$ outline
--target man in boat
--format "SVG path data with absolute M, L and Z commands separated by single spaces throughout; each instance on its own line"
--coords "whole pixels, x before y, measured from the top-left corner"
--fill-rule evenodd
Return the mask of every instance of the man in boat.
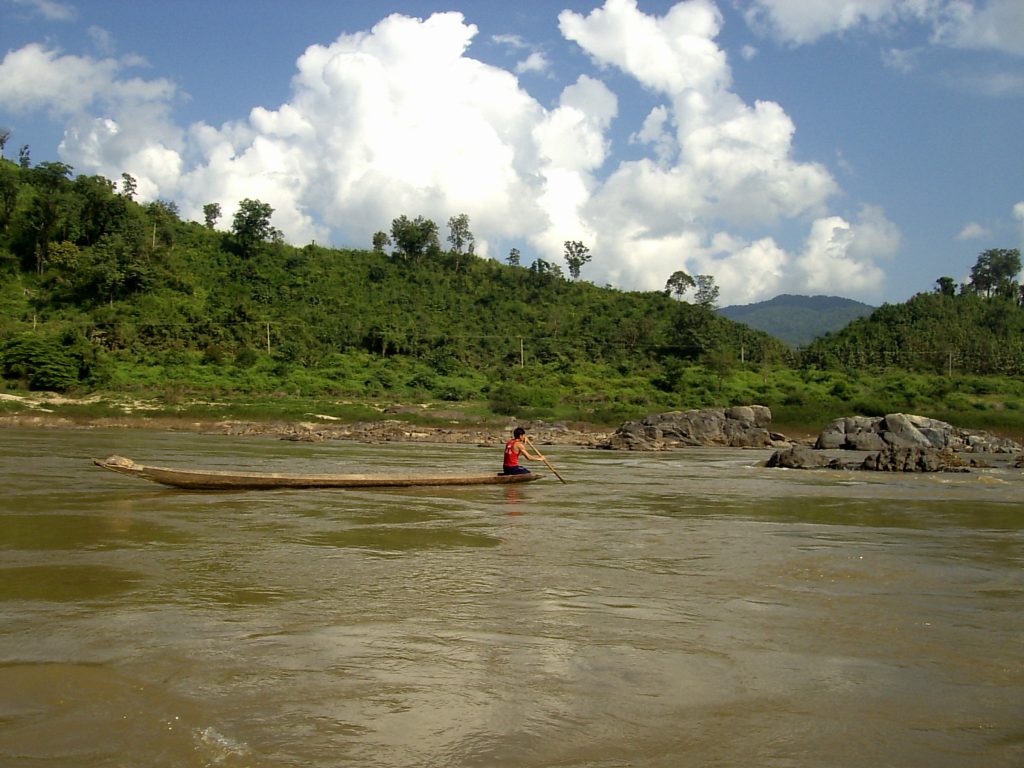
M 544 456 L 539 454 L 532 456 L 527 447 L 526 429 L 517 426 L 513 433 L 513 437 L 505 444 L 503 463 L 503 475 L 530 473 L 528 468 L 519 465 L 520 456 L 530 460 L 544 461 Z

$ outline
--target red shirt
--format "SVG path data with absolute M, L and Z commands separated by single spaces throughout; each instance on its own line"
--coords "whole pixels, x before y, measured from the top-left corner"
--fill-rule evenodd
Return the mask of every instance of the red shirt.
M 503 466 L 508 467 L 517 467 L 519 462 L 519 453 L 515 447 L 518 441 L 517 439 L 513 438 L 506 443 L 504 453 Z

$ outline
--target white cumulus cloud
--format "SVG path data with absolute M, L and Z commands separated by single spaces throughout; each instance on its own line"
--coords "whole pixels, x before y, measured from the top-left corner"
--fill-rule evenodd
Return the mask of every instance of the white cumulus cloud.
M 631 140 L 650 145 L 653 156 L 619 164 L 593 195 L 586 209 L 595 237 L 595 265 L 616 283 L 656 290 L 675 269 L 715 276 L 724 302 L 770 297 L 784 279 L 783 272 L 798 263 L 769 237 L 751 241 L 729 233 L 735 229 L 773 225 L 780 221 L 825 214 L 828 200 L 839 188 L 821 164 L 796 162 L 791 149 L 795 125 L 779 104 L 763 101 L 747 104 L 729 89 L 732 76 L 724 53 L 715 42 L 722 20 L 715 5 L 701 0 L 677 4 L 661 19 L 642 14 L 633 0 L 610 0 L 586 17 L 567 11 L 560 16 L 563 33 L 583 47 L 601 66 L 616 66 L 664 98 L 664 103 L 653 109 Z M 882 272 L 876 268 L 865 268 L 855 284 L 840 287 L 867 291 L 879 288 Z M 845 262 L 854 265 L 858 256 L 847 248 Z
M 530 73 L 542 73 L 547 71 L 550 65 L 549 61 L 543 53 L 535 51 L 531 53 L 523 60 L 517 63 L 515 69 L 518 74 Z
M 879 209 L 866 206 L 857 222 L 851 223 L 835 216 L 815 220 L 803 250 L 795 260 L 798 283 L 811 292 L 859 296 L 869 294 L 884 278 L 884 273 L 875 260 L 891 255 L 899 246 L 900 234 Z
M 956 236 L 958 240 L 969 240 L 985 238 L 991 236 L 991 231 L 982 225 L 975 222 L 971 222 L 966 225 L 963 228 Z
M 1018 0 L 990 0 L 984 3 L 967 2 L 963 0 L 950 0 L 942 9 L 933 37 L 936 42 L 960 48 L 1000 51 L 1017 55 L 1024 55 L 1024 4 Z
M 847 33 L 861 28 L 891 27 L 902 22 L 918 22 L 930 27 L 932 43 L 958 48 L 999 51 L 1024 56 L 1024 4 L 1017 0 L 981 0 L 977 2 L 966 0 L 754 0 L 745 10 L 745 18 L 751 26 L 783 42 L 796 45 L 809 44 L 829 35 Z
M 55 21 L 71 21 L 76 18 L 77 12 L 74 6 L 68 3 L 57 2 L 57 0 L 7 0 L 12 5 L 33 12 L 48 20 Z
M 862 25 L 883 23 L 894 20 L 902 9 L 908 10 L 928 4 L 919 0 L 754 0 L 744 13 L 750 26 L 761 29 L 788 43 L 799 44 L 811 43 L 824 36 L 844 32 Z

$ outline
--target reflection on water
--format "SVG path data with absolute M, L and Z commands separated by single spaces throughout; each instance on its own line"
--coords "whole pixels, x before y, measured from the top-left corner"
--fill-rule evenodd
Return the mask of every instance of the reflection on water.
M 289 443 L 269 439 L 129 431 L 9 431 L 0 446 L 0 764 L 16 766 L 400 766 L 979 766 L 1024 766 L 1024 504 L 1024 477 L 1005 468 L 960 475 L 908 476 L 769 470 L 757 466 L 766 453 L 718 450 L 636 455 L 548 447 L 547 452 L 569 484 L 548 480 L 525 486 L 188 494 L 95 469 L 89 458 L 117 453 L 151 464 L 325 472 L 420 469 L 423 446 Z M 445 448 L 445 458 L 460 469 L 489 471 L 501 457 L 474 447 Z

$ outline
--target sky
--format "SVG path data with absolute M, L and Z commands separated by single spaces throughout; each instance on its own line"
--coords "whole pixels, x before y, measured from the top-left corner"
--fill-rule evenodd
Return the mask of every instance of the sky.
M 564 266 L 565 241 L 581 241 L 592 254 L 581 279 L 626 290 L 662 290 L 674 271 L 713 276 L 722 306 L 758 302 L 783 293 L 842 296 L 875 305 L 905 301 L 947 275 L 962 283 L 983 250 L 1024 247 L 1024 2 L 1020 0 L 561 0 L 391 0 L 0 0 L 0 127 L 11 131 L 3 154 L 11 160 L 28 144 L 32 163 L 59 159 L 81 174 L 136 178 L 139 199 L 174 201 L 183 218 L 202 222 L 205 203 L 220 203 L 226 230 L 241 199 L 257 199 L 274 207 L 273 223 L 290 243 L 365 248 L 400 215 L 433 219 L 446 246 L 449 218 L 466 213 L 479 255 L 504 261 L 515 247 L 526 265 L 538 258 Z

